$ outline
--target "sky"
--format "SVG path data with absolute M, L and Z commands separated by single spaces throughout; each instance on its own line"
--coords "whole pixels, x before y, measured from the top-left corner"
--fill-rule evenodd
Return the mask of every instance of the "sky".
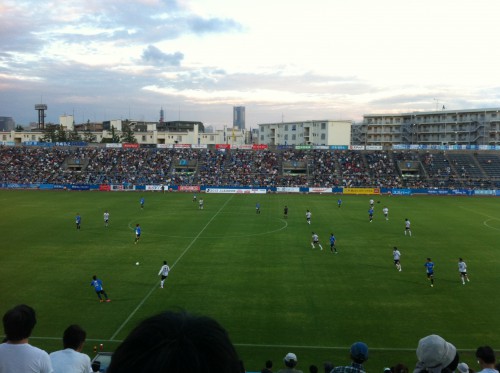
M 46 122 L 59 123 L 59 115 L 74 115 L 76 123 L 121 119 L 158 121 L 162 107 L 165 120 L 193 120 L 218 128 L 232 125 L 233 106 L 246 106 L 246 129 L 265 123 L 310 120 L 362 120 L 363 114 L 391 113 L 438 110 L 459 110 L 500 107 L 500 50 L 498 46 L 500 1 L 490 0 L 193 0 L 0 0 L 0 116 L 14 117 L 16 124 L 26 125 L 39 119 L 33 105 L 43 103 L 47 105 Z

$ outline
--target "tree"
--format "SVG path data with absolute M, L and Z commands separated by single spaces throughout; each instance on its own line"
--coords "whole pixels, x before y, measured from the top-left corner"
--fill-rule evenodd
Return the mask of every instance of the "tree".
M 69 141 L 73 141 L 75 142 L 82 141 L 82 138 L 78 132 L 74 126 L 73 131 L 69 132 Z
M 102 138 L 101 143 L 119 143 L 120 141 L 120 137 L 117 135 L 116 130 L 114 126 L 111 126 L 111 138 Z
M 88 143 L 91 143 L 96 142 L 97 138 L 88 128 L 86 131 L 85 129 L 83 136 L 83 140 Z
M 57 126 L 49 124 L 45 127 L 43 136 L 40 138 L 40 142 L 57 142 L 56 127 Z
M 63 126 L 57 126 L 56 132 L 56 142 L 67 142 L 68 140 L 68 133 L 61 127 Z
M 132 129 L 128 124 L 124 124 L 123 127 L 122 134 L 121 138 L 123 142 L 128 143 L 137 143 L 137 139 L 135 137 L 134 133 Z

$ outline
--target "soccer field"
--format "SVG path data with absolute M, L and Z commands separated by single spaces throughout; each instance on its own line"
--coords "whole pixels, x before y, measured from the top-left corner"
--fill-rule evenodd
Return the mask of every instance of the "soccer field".
M 38 319 L 31 343 L 50 352 L 62 348 L 62 332 L 70 323 L 77 323 L 87 330 L 88 341 L 84 351 L 93 357 L 92 346 L 103 343 L 105 351 L 112 351 L 141 319 L 166 309 L 181 309 L 214 317 L 227 329 L 248 371 L 259 371 L 267 359 L 272 359 L 276 370 L 282 366 L 282 359 L 288 351 L 298 354 L 299 368 L 307 372 L 309 364 L 321 365 L 328 360 L 337 365 L 349 363 L 348 348 L 354 341 L 365 341 L 370 349 L 370 357 L 365 366 L 370 372 L 401 362 L 413 367 L 416 361 L 415 350 L 419 339 L 429 334 L 438 334 L 457 346 L 463 360 L 477 369 L 473 352 L 480 345 L 500 346 L 499 298 L 497 293 L 499 278 L 500 199 L 460 197 L 376 197 L 374 222 L 368 223 L 369 196 L 342 196 L 342 208 L 337 207 L 337 195 L 268 194 L 258 195 L 198 194 L 205 202 L 205 210 L 199 210 L 190 193 L 13 191 L 3 190 L 0 194 L 1 270 L 0 274 L 1 314 L 16 304 L 25 303 L 36 308 Z M 93 274 L 102 279 L 111 303 L 100 303 L 90 284 Z M 432 289 L 426 277 L 424 264 L 428 256 L 435 262 L 435 285 Z M 164 289 L 160 289 L 158 273 L 164 259 L 168 261 L 171 272 Z M 459 256 L 467 262 L 470 282 L 462 286 L 457 266 Z M 398 272 L 393 265 L 392 250 L 395 245 L 401 252 L 402 271 Z M 337 239 L 338 256 L 330 253 L 328 239 L 332 231 Z M 312 249 L 310 243 L 312 231 L 318 234 L 324 250 Z M 135 246 L 133 228 L 138 222 L 142 228 L 142 240 Z M 412 222 L 412 237 L 404 235 L 404 218 Z M 82 217 L 82 228 L 77 232 L 74 220 L 78 212 Z M 106 209 L 110 214 L 110 227 L 104 228 L 103 214 Z M 312 213 L 311 225 L 306 224 L 305 213 L 308 208 Z M 389 207 L 389 221 L 384 220 L 381 209 Z M 289 207 L 288 219 L 282 218 L 285 204 Z M 256 202 L 261 204 L 261 214 L 255 214 Z M 138 202 L 145 197 L 144 210 Z

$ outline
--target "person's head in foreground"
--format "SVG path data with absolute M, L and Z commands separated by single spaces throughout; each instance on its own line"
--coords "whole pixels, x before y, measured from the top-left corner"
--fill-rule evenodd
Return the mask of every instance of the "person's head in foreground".
M 166 311 L 142 321 L 138 326 L 134 328 L 113 354 L 107 373 L 142 372 L 195 373 L 240 373 L 240 360 L 226 330 L 215 320 L 206 316 L 195 316 L 184 311 L 178 312 Z

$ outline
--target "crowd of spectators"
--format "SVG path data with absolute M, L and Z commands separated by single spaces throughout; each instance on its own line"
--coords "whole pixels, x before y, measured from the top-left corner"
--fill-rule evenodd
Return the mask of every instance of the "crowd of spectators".
M 120 344 L 112 355 L 110 364 L 105 371 L 109 373 L 165 372 L 176 373 L 246 373 L 245 368 L 226 330 L 212 317 L 194 315 L 184 311 L 165 311 L 146 318 L 136 326 Z M 37 321 L 35 311 L 32 307 L 23 304 L 14 307 L 6 312 L 3 317 L 5 340 L 0 345 L 0 373 L 32 372 L 37 373 L 89 373 L 101 371 L 102 365 L 91 363 L 89 356 L 81 352 L 86 339 L 86 331 L 78 325 L 70 325 L 63 333 L 63 349 L 50 354 L 30 344 L 29 339 Z M 459 352 L 455 346 L 438 335 L 432 334 L 419 339 L 416 351 L 417 360 L 413 373 L 475 373 L 465 362 L 461 361 Z M 331 362 L 323 362 L 324 373 L 365 373 L 364 363 L 369 359 L 369 349 L 366 343 L 358 341 L 352 344 L 348 350 L 350 363 L 335 365 Z M 495 353 L 492 347 L 485 345 L 477 348 L 474 354 L 480 369 L 477 373 L 499 373 Z M 296 353 L 288 352 L 283 359 L 283 368 L 278 368 L 277 373 L 304 373 L 299 368 L 299 361 Z M 409 368 L 400 362 L 379 371 L 385 373 L 409 373 Z M 267 360 L 261 373 L 273 373 L 273 361 Z M 319 373 L 318 365 L 313 364 L 308 367 L 309 373 Z
M 281 151 L 261 150 L 256 151 L 232 149 L 217 150 L 207 149 L 135 149 L 88 147 L 12 147 L 0 146 L 0 183 L 96 184 L 183 185 L 278 187 L 354 187 L 393 188 L 500 188 L 500 179 L 497 174 L 489 175 L 487 166 L 482 169 L 479 158 L 476 165 L 473 154 L 463 154 L 461 158 L 449 158 L 445 152 L 390 151 L 319 150 L 285 150 Z M 413 174 L 405 174 L 399 166 L 402 162 L 411 162 L 416 167 Z M 475 171 L 474 175 L 462 165 L 457 164 L 456 159 L 461 159 Z

